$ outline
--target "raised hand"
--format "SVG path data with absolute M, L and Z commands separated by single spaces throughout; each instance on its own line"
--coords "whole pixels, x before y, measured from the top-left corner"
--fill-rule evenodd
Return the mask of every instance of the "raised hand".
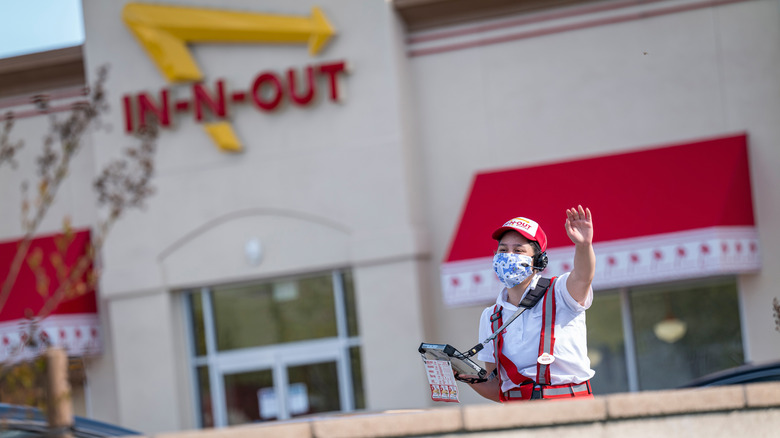
M 570 239 L 575 245 L 582 244 L 588 244 L 592 243 L 593 237 L 593 224 L 590 210 L 579 205 L 577 208 L 571 208 L 566 210 L 567 218 L 565 224 L 565 229 Z

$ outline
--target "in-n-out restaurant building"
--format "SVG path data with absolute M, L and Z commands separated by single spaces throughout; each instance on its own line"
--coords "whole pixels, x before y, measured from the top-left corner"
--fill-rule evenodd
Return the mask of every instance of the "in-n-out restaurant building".
M 593 306 L 588 312 L 588 343 L 596 393 L 670 389 L 707 373 L 748 362 L 780 359 L 780 342 L 772 307 L 779 281 L 780 221 L 780 147 L 780 2 L 773 0 L 542 1 L 384 0 L 107 2 L 88 0 L 84 3 L 85 45 L 0 61 L 2 109 L 18 113 L 13 133 L 27 142 L 15 157 L 19 167 L 1 166 L 3 264 L 21 234 L 19 183 L 34 173 L 34 154 L 49 120 L 30 105 L 30 96 L 47 92 L 55 110 L 69 108 L 102 65 L 109 66 L 107 128 L 91 130 L 33 246 L 47 246 L 67 215 L 85 243 L 103 214 L 92 200 L 91 183 L 102 167 L 135 141 L 130 133 L 153 118 L 162 125 L 157 143 L 155 193 L 143 211 L 130 211 L 113 229 L 101 255 L 102 274 L 96 293 L 59 310 L 40 325 L 52 342 L 64 345 L 84 368 L 84 378 L 73 384 L 78 411 L 150 433 L 287 418 L 326 412 L 428 407 L 433 405 L 417 347 L 421 341 L 449 343 L 465 349 L 477 343 L 478 316 L 500 290 L 490 268 L 493 229 L 514 215 L 539 220 L 549 236 L 549 276 L 570 270 L 572 250 L 563 229 L 564 209 L 581 203 L 593 210 L 598 262 Z M 18 338 L 27 279 L 18 284 L 1 321 L 4 361 Z M 465 387 L 460 402 L 483 402 Z

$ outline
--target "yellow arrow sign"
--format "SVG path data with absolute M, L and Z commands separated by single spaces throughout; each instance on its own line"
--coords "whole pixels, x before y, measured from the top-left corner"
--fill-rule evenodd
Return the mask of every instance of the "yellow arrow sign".
M 123 10 L 123 19 L 167 79 L 171 82 L 200 81 L 203 76 L 187 47 L 187 43 L 200 42 L 277 43 L 307 43 L 310 55 L 316 55 L 336 32 L 318 7 L 313 7 L 311 17 L 253 13 L 137 3 L 128 3 Z M 242 147 L 229 122 L 206 123 L 204 129 L 221 150 L 236 152 L 241 151 Z
M 123 20 L 135 35 L 168 80 L 172 82 L 194 81 L 201 80 L 203 75 L 191 55 L 187 47 L 187 42 L 290 43 L 308 44 L 309 53 L 313 55 L 319 52 L 333 35 L 335 31 L 319 8 L 313 6 L 311 17 L 253 13 L 137 3 L 128 3 L 123 10 Z

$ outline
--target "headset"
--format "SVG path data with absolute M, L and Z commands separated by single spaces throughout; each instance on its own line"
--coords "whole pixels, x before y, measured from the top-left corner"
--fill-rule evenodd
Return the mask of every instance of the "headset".
M 543 271 L 546 267 L 548 263 L 548 257 L 546 251 L 542 251 L 537 241 L 530 241 L 531 245 L 534 247 L 535 253 L 533 257 L 533 264 L 532 268 L 539 271 L 539 272 Z
M 545 269 L 548 263 L 548 258 L 546 252 L 541 252 L 533 257 L 533 268 L 541 272 Z

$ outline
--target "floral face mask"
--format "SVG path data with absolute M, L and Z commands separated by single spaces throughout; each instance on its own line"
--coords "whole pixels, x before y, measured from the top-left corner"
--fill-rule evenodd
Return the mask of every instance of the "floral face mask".
M 507 288 L 511 288 L 520 284 L 527 278 L 533 274 L 533 261 L 532 257 L 526 255 L 511 253 L 498 253 L 494 255 L 493 264 L 493 268 L 499 279 Z

